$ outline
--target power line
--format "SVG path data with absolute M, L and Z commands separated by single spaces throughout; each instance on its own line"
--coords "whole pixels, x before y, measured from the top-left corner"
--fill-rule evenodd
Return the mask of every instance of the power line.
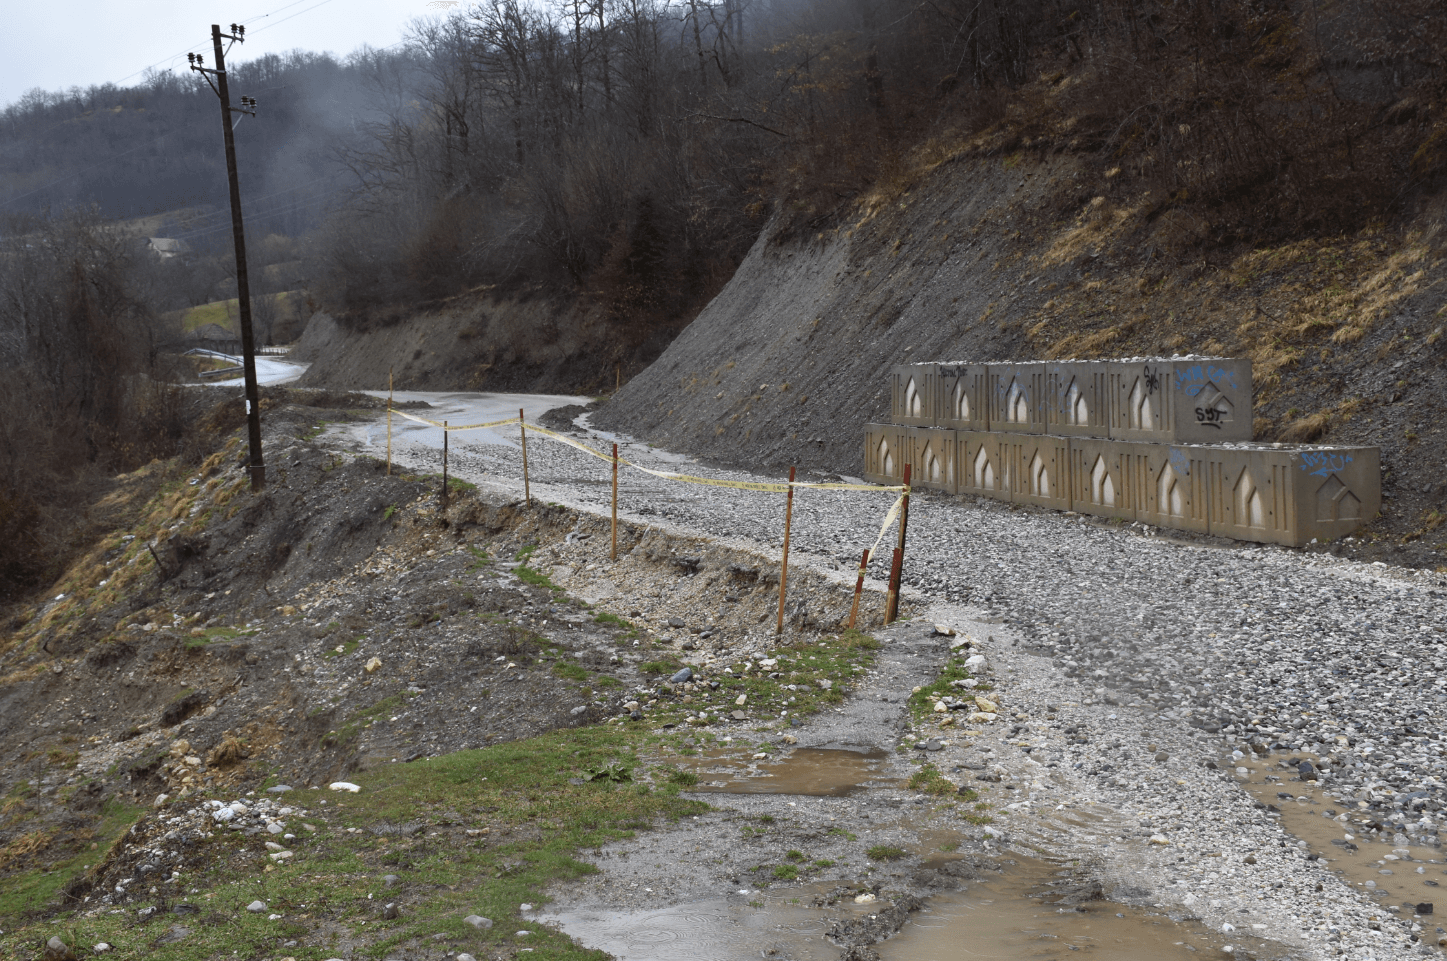
M 243 210 L 245 217 L 253 221 L 263 220 L 314 206 L 342 192 L 341 190 L 334 190 L 261 211 Z M 191 240 L 231 229 L 231 223 L 221 223 L 196 230 L 179 233 L 171 239 Z

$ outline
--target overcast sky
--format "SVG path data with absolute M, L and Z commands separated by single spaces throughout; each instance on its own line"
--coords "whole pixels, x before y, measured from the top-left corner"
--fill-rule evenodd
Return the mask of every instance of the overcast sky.
M 380 48 L 397 43 L 412 19 L 445 13 L 444 4 L 420 0 L 118 0 L 73 0 L 56 4 L 42 0 L 20 0 L 7 4 L 0 34 L 0 110 L 35 86 L 51 91 L 109 83 L 125 86 L 141 83 L 144 68 L 185 70 L 187 51 L 202 52 L 211 61 L 210 24 L 245 23 L 247 42 L 228 53 L 228 59 L 248 59 L 298 48 L 344 56 L 365 44 Z

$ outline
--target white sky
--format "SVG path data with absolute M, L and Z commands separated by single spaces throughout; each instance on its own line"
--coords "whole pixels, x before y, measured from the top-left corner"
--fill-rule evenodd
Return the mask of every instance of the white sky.
M 73 0 L 54 6 L 46 0 L 19 0 L 5 5 L 4 24 L 0 31 L 0 110 L 35 86 L 51 91 L 113 82 L 122 87 L 139 84 L 145 67 L 186 71 L 186 51 L 203 52 L 211 65 L 210 24 L 219 23 L 225 31 L 231 22 L 245 23 L 247 40 L 228 53 L 228 61 L 252 59 L 266 53 L 281 53 L 298 48 L 344 56 L 366 43 L 379 49 L 399 42 L 412 19 L 446 13 L 444 5 L 426 0 L 167 0 Z

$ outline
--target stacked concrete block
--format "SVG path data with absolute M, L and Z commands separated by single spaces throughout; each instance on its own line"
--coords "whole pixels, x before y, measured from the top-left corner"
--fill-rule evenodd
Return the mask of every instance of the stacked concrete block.
M 1211 449 L 1162 445 L 1140 445 L 1144 457 L 1132 464 L 1139 473 L 1131 483 L 1143 493 L 1136 511 L 1136 519 L 1155 526 L 1195 531 L 1201 533 L 1209 533 L 1206 491 L 1206 458 Z
M 1072 362 L 1051 363 L 1046 365 L 1046 433 L 1061 436 L 1108 437 L 1110 429 L 1112 390 L 1109 365 L 1102 362 Z
M 1252 409 L 1250 361 L 1215 358 L 997 364 L 939 363 L 904 366 L 893 371 L 894 424 L 866 426 L 865 476 L 878 484 L 899 484 L 904 464 L 912 464 L 912 485 L 1252 541 L 1296 545 L 1344 536 L 1375 516 L 1380 508 L 1380 454 L 1376 448 L 1333 448 L 1251 444 Z
M 1180 360 L 1147 358 L 1139 361 L 1107 361 L 1110 401 L 1108 436 L 1112 439 L 1174 444 L 1250 441 L 1253 430 L 1251 369 L 1249 360 L 1214 358 Z
M 895 425 L 932 427 L 936 425 L 937 416 L 936 387 L 938 364 L 897 365 L 891 372 L 891 420 Z
M 1069 511 L 1071 504 L 1069 448 L 1070 442 L 1068 438 L 1045 434 L 999 434 L 994 434 L 1005 468 L 1010 501 Z
M 936 426 L 950 429 L 983 431 L 989 429 L 989 407 L 990 391 L 989 368 L 985 364 L 941 363 L 933 366 L 932 374 L 936 392 Z
M 1100 516 L 1134 521 L 1140 492 L 1132 487 L 1129 458 L 1137 445 L 1091 438 L 1069 438 L 1069 488 L 1071 509 Z
M 988 429 L 1014 433 L 1046 433 L 1047 365 L 1043 363 L 988 364 Z
M 995 432 L 958 431 L 957 454 L 959 461 L 957 480 L 957 492 L 1009 500 L 1013 474 L 1007 450 L 1001 445 L 1002 434 Z
M 954 494 L 958 492 L 958 462 L 957 449 L 959 432 L 950 429 L 916 427 L 909 429 L 912 455 L 912 486 L 919 486 Z
M 866 429 L 864 476 L 869 482 L 889 486 L 901 484 L 903 465 L 913 462 L 913 441 L 908 427 L 892 424 L 867 424 Z

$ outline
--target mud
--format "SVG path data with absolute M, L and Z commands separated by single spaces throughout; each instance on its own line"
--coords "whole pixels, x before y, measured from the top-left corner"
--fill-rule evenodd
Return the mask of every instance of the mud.
M 1305 760 L 1319 767 L 1321 758 L 1298 753 L 1289 755 L 1266 755 L 1257 760 L 1226 761 L 1236 767 L 1243 786 L 1259 801 L 1278 813 L 1282 828 L 1306 846 L 1317 860 L 1323 861 L 1354 888 L 1377 902 L 1383 912 L 1414 920 L 1430 929 L 1442 923 L 1437 913 L 1447 908 L 1447 896 L 1442 885 L 1447 882 L 1447 861 L 1439 848 L 1400 842 L 1403 837 L 1373 830 L 1377 823 L 1370 813 L 1328 797 L 1321 786 L 1296 774 L 1299 762 Z M 1422 943 L 1433 944 L 1439 939 L 1425 936 Z M 1238 771 L 1243 767 L 1249 772 L 1243 778 Z
M 763 763 L 742 767 L 723 756 L 701 758 L 690 764 L 687 759 L 681 759 L 685 768 L 693 770 L 701 778 L 696 791 L 741 794 L 783 794 L 825 797 L 845 797 L 862 792 L 870 785 L 898 785 L 897 780 L 883 777 L 884 763 L 888 755 L 877 747 L 839 747 L 795 749 L 788 757 L 774 763 Z
M 1198 921 L 1179 921 L 1102 898 L 1098 884 L 1084 883 L 1070 866 L 1047 859 L 1016 856 L 982 870 L 968 858 L 938 858 L 937 867 L 962 866 L 972 880 L 967 889 L 942 893 L 925 902 L 906 894 L 890 904 L 865 888 L 826 890 L 819 884 L 778 893 L 745 890 L 653 910 L 616 912 L 579 908 L 550 918 L 585 945 L 608 952 L 621 961 L 740 961 L 762 957 L 793 961 L 835 961 L 840 957 L 889 961 L 954 961 L 992 958 L 1049 960 L 1093 956 L 1114 961 L 1156 961 L 1221 956 L 1228 946 L 1237 957 L 1249 957 L 1264 944 L 1254 939 L 1232 939 L 1210 930 Z

